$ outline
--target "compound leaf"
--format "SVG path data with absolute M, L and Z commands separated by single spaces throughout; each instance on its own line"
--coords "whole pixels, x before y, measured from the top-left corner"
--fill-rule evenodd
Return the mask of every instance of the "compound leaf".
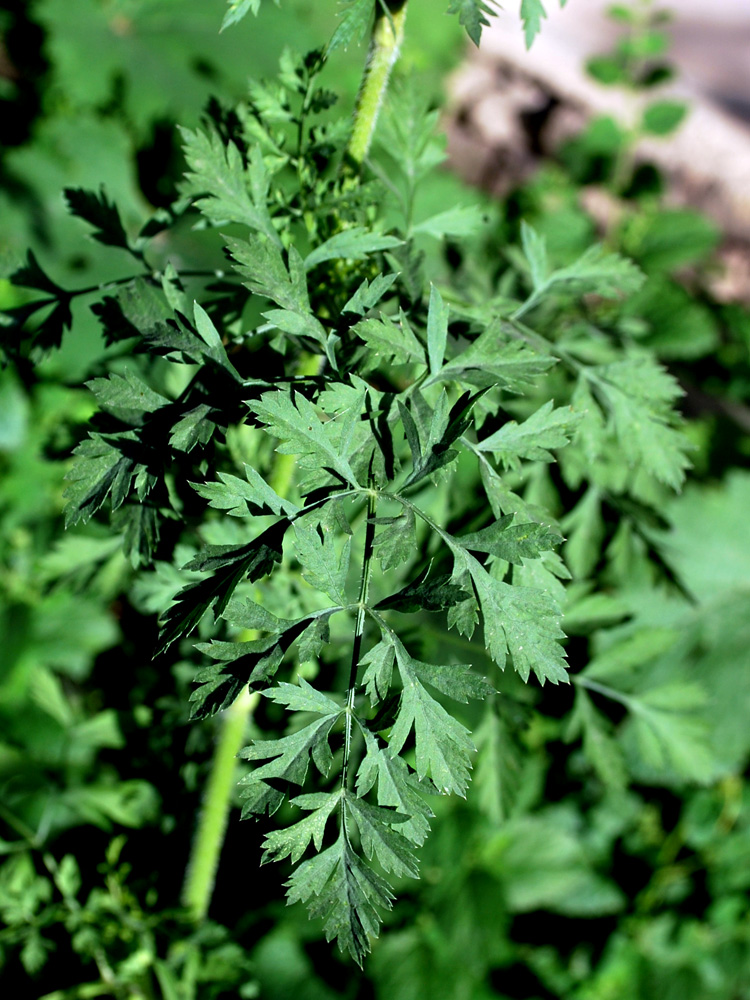
M 348 952 L 360 966 L 370 949 L 370 938 L 378 935 L 381 919 L 377 908 L 391 909 L 393 896 L 390 886 L 356 855 L 343 829 L 337 842 L 326 850 L 301 864 L 287 882 L 289 903 L 307 902 L 311 918 L 322 917 L 327 940 L 337 939 L 340 950 Z

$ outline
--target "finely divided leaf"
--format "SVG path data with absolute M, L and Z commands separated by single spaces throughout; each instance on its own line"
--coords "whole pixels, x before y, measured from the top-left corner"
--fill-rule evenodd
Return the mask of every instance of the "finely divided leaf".
M 351 539 L 347 537 L 341 547 L 336 541 L 335 522 L 328 518 L 321 518 L 319 514 L 312 514 L 294 522 L 296 554 L 302 568 L 302 576 L 312 587 L 329 595 L 333 600 L 342 605 L 346 604 L 346 582 L 350 559 Z
M 588 376 L 610 409 L 616 435 L 625 460 L 632 466 L 643 465 L 646 471 L 661 482 L 675 489 L 681 488 L 689 462 L 686 454 L 693 447 L 680 429 L 680 419 L 672 408 L 672 403 L 683 393 L 675 379 L 649 357 L 641 356 L 626 359 L 590 370 Z
M 308 271 L 324 261 L 341 258 L 356 260 L 363 260 L 371 253 L 388 249 L 401 245 L 402 241 L 395 237 L 373 233 L 363 227 L 351 227 L 335 234 L 308 254 L 304 261 L 304 268 Z
M 238 548 L 234 546 L 210 546 L 184 568 L 210 572 L 212 576 L 187 586 L 178 594 L 175 604 L 164 613 L 157 654 L 163 652 L 177 639 L 189 634 L 209 608 L 214 607 L 214 612 L 217 617 L 221 615 L 239 582 L 247 576 L 252 582 L 271 572 L 275 563 L 280 562 L 282 557 L 282 539 L 289 522 L 282 521 L 268 529 L 247 545 Z
M 393 358 L 396 363 L 425 362 L 425 349 L 413 333 L 406 317 L 402 314 L 398 322 L 394 322 L 390 317 L 384 315 L 379 319 L 371 318 L 362 320 L 353 327 L 351 331 L 367 343 L 374 355 L 383 357 L 384 359 Z
M 533 671 L 542 683 L 548 680 L 553 683 L 568 681 L 564 652 L 558 640 L 565 637 L 559 625 L 561 615 L 559 607 L 549 594 L 533 588 L 509 585 L 492 577 L 476 559 L 465 552 L 462 558 L 472 577 L 482 611 L 485 644 L 492 657 L 502 670 L 505 666 L 507 655 L 511 656 L 514 668 L 525 682 Z
M 548 526 L 535 522 L 523 524 L 512 524 L 514 515 L 510 514 L 500 519 L 485 529 L 460 536 L 456 541 L 469 551 L 488 553 L 513 564 L 522 565 L 525 559 L 537 559 L 543 552 L 555 549 L 563 540 L 561 536 L 550 530 Z
M 345 453 L 348 440 L 336 442 L 339 427 L 331 427 L 332 420 L 325 423 L 320 419 L 314 406 L 301 394 L 289 395 L 283 392 L 267 392 L 251 404 L 254 415 L 268 427 L 269 432 L 281 440 L 281 444 L 276 449 L 279 453 L 301 455 L 305 460 L 304 468 L 311 467 L 328 471 L 357 489 L 359 485 Z
M 497 5 L 494 0 L 451 0 L 448 10 L 450 14 L 458 14 L 460 23 L 466 30 L 472 41 L 478 46 L 480 43 L 482 28 L 490 24 L 488 17 L 495 15 Z
M 412 666 L 414 670 L 421 679 L 444 694 L 462 703 L 468 703 L 470 698 L 482 700 L 494 693 L 494 689 L 485 678 L 474 673 L 470 664 L 459 664 L 441 665 L 412 660 Z
M 69 212 L 94 226 L 93 239 L 104 245 L 130 250 L 129 243 L 117 207 L 108 200 L 103 187 L 97 193 L 75 188 L 65 188 L 64 193 Z
M 105 378 L 95 378 L 85 384 L 93 392 L 100 405 L 112 409 L 127 409 L 145 412 L 153 412 L 163 406 L 169 404 L 170 400 L 153 390 L 133 372 L 129 370 L 122 375 L 112 374 Z
M 258 605 L 248 601 L 243 605 L 233 600 L 223 613 L 223 617 L 239 627 L 272 632 L 269 637 L 242 642 L 211 641 L 196 644 L 196 648 L 218 662 L 205 667 L 196 675 L 195 680 L 200 686 L 191 694 L 192 718 L 202 718 L 229 707 L 245 686 L 255 690 L 266 686 L 277 670 L 290 646 L 303 637 L 310 627 L 320 623 L 325 627 L 330 617 L 338 608 L 325 609 L 295 620 L 286 620 L 277 618 Z M 270 699 L 285 704 L 293 711 L 321 711 L 325 714 L 338 711 L 336 704 L 311 687 L 301 678 L 299 686 L 284 684 L 263 693 Z
M 434 375 L 442 368 L 444 359 L 447 340 L 448 326 L 448 310 L 437 288 L 433 284 L 431 287 L 427 323 L 427 344 L 430 373 Z
M 362 41 L 372 19 L 374 7 L 372 0 L 348 0 L 340 17 L 339 22 L 327 46 L 327 54 L 329 55 L 339 47 L 347 47 L 352 41 L 356 44 Z
M 476 444 L 477 451 L 492 452 L 508 469 L 519 470 L 521 459 L 549 462 L 555 461 L 551 450 L 566 447 L 584 415 L 568 407 L 553 408 L 553 403 L 550 399 L 519 425 L 515 420 L 509 421 L 498 430 Z
M 414 878 L 418 878 L 418 867 L 412 846 L 404 835 L 393 828 L 393 824 L 402 824 L 409 818 L 391 809 L 373 805 L 349 793 L 345 793 L 344 799 L 347 816 L 354 818 L 358 828 L 363 851 L 369 860 L 374 855 L 383 869 L 399 877 L 407 876 Z
M 488 390 L 482 389 L 475 393 L 465 392 L 448 411 L 448 395 L 443 391 L 439 397 L 432 415 L 426 442 L 422 446 L 416 424 L 411 413 L 399 399 L 398 403 L 407 438 L 412 453 L 413 469 L 403 486 L 411 486 L 447 465 L 457 457 L 458 452 L 450 446 L 462 436 L 471 424 L 473 406 Z
M 242 814 L 243 818 L 253 814 L 259 815 L 266 811 L 271 815 L 282 803 L 285 794 L 274 785 L 268 784 L 266 779 L 302 786 L 306 777 L 311 756 L 320 773 L 327 777 L 333 759 L 328 740 L 331 729 L 342 710 L 337 707 L 336 712 L 316 720 L 304 728 L 277 740 L 258 741 L 240 751 L 239 756 L 246 760 L 265 760 L 269 762 L 257 767 L 240 781 L 243 804 Z
M 455 792 L 464 798 L 471 767 L 471 755 L 475 749 L 468 731 L 429 694 L 419 679 L 419 663 L 414 661 L 398 638 L 391 634 L 403 688 L 398 714 L 389 738 L 389 752 L 393 755 L 399 754 L 413 729 L 415 737 L 416 771 L 420 779 L 429 776 L 437 787 L 445 794 Z
M 533 289 L 536 290 L 543 287 L 549 272 L 549 267 L 546 249 L 546 239 L 522 219 L 521 226 L 521 237 L 523 251 L 528 263 Z
M 316 850 L 320 851 L 327 822 L 332 812 L 341 800 L 341 790 L 329 793 L 312 793 L 298 796 L 290 800 L 291 804 L 300 808 L 312 811 L 309 816 L 290 826 L 266 834 L 263 844 L 264 852 L 261 861 L 261 865 L 271 861 L 280 861 L 290 855 L 292 864 L 297 864 L 312 840 Z
M 296 685 L 283 682 L 274 687 L 263 692 L 264 696 L 276 703 L 285 705 L 288 710 L 293 711 L 312 712 L 327 716 L 339 714 L 343 709 L 335 701 L 318 691 L 300 676 Z
M 342 313 L 351 312 L 357 315 L 363 316 L 379 302 L 390 289 L 398 277 L 397 273 L 377 275 L 370 283 L 366 278 L 342 309 Z
M 526 43 L 527 48 L 530 48 L 536 36 L 541 29 L 541 22 L 547 15 L 541 0 L 521 0 L 521 6 L 520 11 L 523 24 Z
M 362 682 L 365 686 L 370 701 L 373 706 L 386 697 L 390 687 L 395 656 L 395 649 L 390 642 L 381 641 L 371 648 L 365 656 L 361 658 L 360 665 L 367 667 L 362 678 Z
M 377 908 L 391 909 L 393 896 L 389 885 L 360 859 L 353 850 L 343 829 L 337 842 L 331 847 L 300 865 L 287 882 L 289 903 L 306 901 L 311 918 L 323 917 L 327 941 L 337 938 L 340 949 L 348 952 L 360 966 L 370 949 L 370 938 L 378 935 L 381 919 Z
M 305 315 L 311 312 L 303 262 L 294 247 L 290 247 L 287 257 L 288 265 L 284 262 L 281 252 L 275 241 L 262 235 L 254 235 L 248 240 L 226 239 L 227 247 L 237 263 L 234 268 L 246 279 L 245 284 L 252 292 L 272 300 L 284 309 Z
M 250 465 L 244 465 L 246 482 L 228 473 L 218 472 L 220 482 L 199 484 L 191 484 L 198 494 L 210 501 L 209 506 L 217 509 L 226 510 L 229 515 L 244 517 L 271 513 L 277 516 L 293 517 L 300 509 L 297 505 L 278 496 L 269 484 Z
M 450 361 L 435 375 L 428 379 L 425 386 L 436 380 L 450 381 L 457 380 L 467 384 L 483 387 L 499 386 L 509 391 L 519 393 L 531 387 L 537 378 L 556 363 L 556 359 L 536 348 L 532 348 L 515 337 L 515 330 L 498 323 L 490 326 L 475 340 Z
M 401 757 L 392 755 L 387 748 L 379 747 L 377 738 L 364 729 L 367 745 L 367 753 L 357 773 L 357 794 L 364 797 L 377 781 L 377 800 L 379 805 L 389 807 L 409 818 L 399 825 L 399 831 L 418 847 L 425 841 L 430 829 L 429 819 L 435 815 L 422 797 L 426 792 L 434 794 L 435 790 L 427 778 L 421 783 Z
M 376 606 L 376 610 L 395 610 L 404 613 L 413 613 L 422 610 L 437 612 L 450 608 L 470 596 L 467 592 L 453 582 L 445 575 L 428 579 L 429 566 L 414 580 L 397 593 L 380 601 Z
M 207 133 L 180 128 L 184 143 L 183 147 L 188 168 L 182 190 L 184 194 L 198 198 L 196 206 L 206 218 L 215 225 L 238 223 L 263 234 L 274 244 L 280 248 L 281 242 L 271 220 L 267 207 L 269 180 L 261 152 L 257 147 L 251 149 L 247 168 L 237 147 L 232 141 L 225 143 L 214 130 Z
M 413 557 L 417 550 L 416 527 L 416 521 L 414 513 L 410 508 L 405 508 L 401 515 L 393 518 L 377 518 L 377 523 L 386 526 L 376 536 L 374 541 L 382 570 L 386 571 Z
M 239 21 L 243 18 L 251 11 L 256 17 L 260 8 L 261 0 L 228 0 L 229 8 L 226 12 L 222 22 L 221 29 L 223 31 L 227 27 Z
M 465 206 L 456 206 L 431 216 L 415 224 L 412 228 L 412 234 L 425 234 L 440 240 L 446 236 L 453 237 L 463 237 L 470 236 L 478 232 L 485 221 L 482 211 L 478 205 L 469 205 Z

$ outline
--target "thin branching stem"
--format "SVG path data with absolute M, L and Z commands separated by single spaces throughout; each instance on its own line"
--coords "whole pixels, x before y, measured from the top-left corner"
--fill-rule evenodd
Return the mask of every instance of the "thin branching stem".
M 367 516 L 359 594 L 357 604 L 357 610 L 346 705 L 344 752 L 342 770 L 342 790 L 347 790 L 348 768 L 351 751 L 352 725 L 354 705 L 357 686 L 357 678 L 367 610 L 367 602 L 374 550 L 375 520 L 378 493 L 373 488 L 367 492 Z

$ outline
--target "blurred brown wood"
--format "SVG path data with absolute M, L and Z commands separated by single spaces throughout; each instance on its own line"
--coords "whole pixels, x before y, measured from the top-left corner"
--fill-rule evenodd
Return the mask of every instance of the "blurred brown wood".
M 667 178 L 667 201 L 673 205 L 689 205 L 703 211 L 719 225 L 731 250 L 731 273 L 724 282 L 723 293 L 730 298 L 750 296 L 750 125 L 727 108 L 750 114 L 750 0 L 714 0 L 707 15 L 705 0 L 672 0 L 683 14 L 667 29 L 676 41 L 671 57 L 680 72 L 678 79 L 643 96 L 599 85 L 585 73 L 585 60 L 610 49 L 619 29 L 605 16 L 605 0 L 571 0 L 562 12 L 549 0 L 549 20 L 528 53 L 517 23 L 509 14 L 499 17 L 483 35 L 481 50 L 471 50 L 467 62 L 451 80 L 448 122 L 449 154 L 452 166 L 469 181 L 501 195 L 533 172 L 542 157 L 552 155 L 565 139 L 579 132 L 592 117 L 608 113 L 625 124 L 637 121 L 646 102 L 669 97 L 687 100 L 691 113 L 677 132 L 667 138 L 642 140 L 636 148 L 636 160 L 654 162 Z

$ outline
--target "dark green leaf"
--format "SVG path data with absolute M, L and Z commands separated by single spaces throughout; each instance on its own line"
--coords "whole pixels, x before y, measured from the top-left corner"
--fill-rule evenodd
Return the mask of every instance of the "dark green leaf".
M 348 952 L 360 966 L 370 949 L 370 938 L 377 936 L 381 920 L 377 908 L 390 909 L 393 896 L 390 887 L 356 855 L 343 830 L 337 842 L 325 851 L 300 865 L 287 883 L 289 904 L 300 901 L 307 902 L 310 916 L 323 918 L 327 941 L 337 938 L 340 949 Z
M 163 617 L 157 654 L 163 652 L 177 639 L 190 633 L 208 609 L 213 607 L 216 618 L 222 614 L 239 582 L 246 577 L 253 582 L 271 572 L 274 566 L 282 557 L 281 545 L 288 522 L 280 522 L 265 531 L 250 543 L 239 548 L 232 546 L 209 546 L 201 554 L 186 565 L 184 569 L 211 572 L 211 576 L 203 580 L 190 584 L 179 593 L 173 606 L 166 611 Z
M 88 222 L 94 228 L 93 239 L 105 245 L 129 250 L 129 243 L 116 206 L 108 200 L 102 186 L 99 193 L 73 188 L 65 188 L 64 195 L 70 213 Z
M 122 375 L 111 374 L 106 378 L 96 378 L 86 383 L 87 387 L 94 393 L 100 405 L 115 409 L 129 409 L 145 412 L 152 412 L 165 405 L 169 404 L 170 400 L 153 390 L 133 372 L 129 370 Z
M 279 861 L 289 856 L 292 864 L 296 864 L 302 856 L 312 840 L 317 851 L 321 850 L 325 827 L 332 812 L 340 802 L 342 792 L 338 791 L 328 793 L 315 793 L 298 796 L 291 800 L 291 804 L 299 808 L 312 810 L 311 814 L 293 825 L 266 834 L 263 844 L 263 853 L 261 864 L 271 861 Z
M 382 570 L 386 571 L 413 557 L 417 549 L 416 528 L 416 522 L 414 512 L 409 508 L 405 508 L 400 516 L 390 519 L 378 519 L 379 524 L 385 524 L 384 528 L 376 536 L 374 541 Z
M 523 524 L 513 524 L 513 515 L 507 515 L 481 531 L 462 535 L 456 540 L 469 551 L 489 553 L 511 563 L 521 565 L 525 559 L 537 559 L 543 551 L 548 551 L 559 545 L 563 540 L 561 536 L 550 530 L 548 526 L 535 522 Z
M 359 831 L 363 851 L 369 860 L 375 856 L 383 869 L 399 877 L 406 876 L 413 878 L 418 878 L 418 867 L 412 846 L 403 834 L 393 828 L 393 824 L 402 824 L 409 818 L 392 809 L 373 805 L 349 793 L 345 793 L 345 806 L 347 815 L 354 818 Z
M 469 596 L 465 590 L 455 584 L 445 575 L 428 579 L 429 566 L 413 581 L 397 593 L 379 602 L 376 606 L 376 610 L 394 610 L 404 613 L 412 613 L 422 610 L 437 612 L 453 606 Z

